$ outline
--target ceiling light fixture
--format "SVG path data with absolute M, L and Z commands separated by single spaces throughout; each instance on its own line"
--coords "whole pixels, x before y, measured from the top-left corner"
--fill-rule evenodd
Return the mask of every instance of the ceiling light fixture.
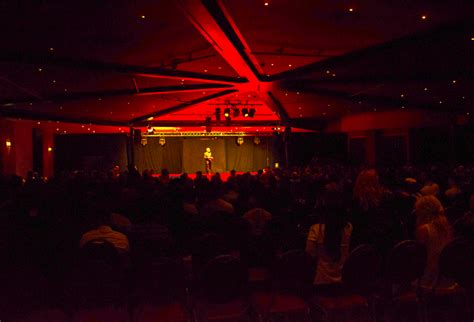
M 252 118 L 254 117 L 256 112 L 255 108 L 251 108 L 249 111 L 249 115 L 248 116 Z
M 230 108 L 225 108 L 224 111 L 224 116 L 225 118 L 229 118 L 230 116 Z
M 234 118 L 239 117 L 240 113 L 240 109 L 239 108 L 235 108 L 233 109 L 234 113 Z

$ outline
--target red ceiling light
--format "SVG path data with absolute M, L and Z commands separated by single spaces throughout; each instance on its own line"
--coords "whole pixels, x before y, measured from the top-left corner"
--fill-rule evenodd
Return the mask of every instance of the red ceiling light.
M 269 2 L 265 2 L 264 4 L 265 6 L 269 6 Z
M 426 15 L 422 15 L 421 18 L 422 20 L 426 20 L 427 18 L 427 16 Z

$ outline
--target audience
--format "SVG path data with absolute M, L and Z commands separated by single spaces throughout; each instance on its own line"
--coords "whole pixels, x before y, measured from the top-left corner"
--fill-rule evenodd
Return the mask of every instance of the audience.
M 249 265 L 272 265 L 277 255 L 293 249 L 305 250 L 318 260 L 314 281 L 316 285 L 340 283 L 342 268 L 350 250 L 362 244 L 370 244 L 376 247 L 383 260 L 398 241 L 417 238 L 427 248 L 428 262 L 422 280 L 423 286 L 453 287 L 453 282 L 438 277 L 438 259 L 443 248 L 456 236 L 470 238 L 474 235 L 474 167 L 403 167 L 367 169 L 319 161 L 306 167 L 286 169 L 266 169 L 255 175 L 232 173 L 227 182 L 217 173 L 210 178 L 198 171 L 194 180 L 185 174 L 175 178 L 162 168 L 158 177 L 150 170 L 145 170 L 142 175 L 134 165 L 123 171 L 115 166 L 109 173 L 76 171 L 59 175 L 46 181 L 33 172 L 24 180 L 17 176 L 0 176 L 1 259 L 5 264 L 2 269 L 16 270 L 20 267 L 36 268 L 48 276 L 54 276 L 57 272 L 74 266 L 75 259 L 84 245 L 95 240 L 106 240 L 123 255 L 130 255 L 130 266 L 141 264 L 158 256 L 178 257 L 193 261 L 192 268 L 204 265 L 207 258 L 223 252 L 244 257 L 243 261 Z M 453 216 L 445 215 L 451 208 L 456 210 Z M 210 249 L 197 249 L 204 244 Z

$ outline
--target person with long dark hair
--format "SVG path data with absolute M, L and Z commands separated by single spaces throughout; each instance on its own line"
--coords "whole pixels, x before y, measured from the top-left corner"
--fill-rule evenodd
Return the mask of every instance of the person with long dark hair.
M 349 248 L 350 238 L 352 231 L 352 226 L 347 217 L 347 210 L 341 200 L 343 200 L 341 193 L 335 191 L 327 192 L 324 198 L 324 205 L 320 208 L 321 214 L 321 219 L 319 223 L 312 225 L 308 234 L 306 246 L 306 250 L 312 257 L 318 257 L 318 264 L 314 284 L 327 284 L 340 283 L 342 267 L 349 253 Z

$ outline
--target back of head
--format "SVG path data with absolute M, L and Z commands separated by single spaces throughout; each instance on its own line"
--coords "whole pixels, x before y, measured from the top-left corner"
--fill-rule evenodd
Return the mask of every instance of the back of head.
M 382 195 L 384 190 L 380 184 L 378 176 L 376 170 L 372 169 L 364 170 L 358 175 L 355 185 L 354 190 L 354 196 L 359 202 L 362 208 L 366 210 L 373 207 L 378 207 L 382 198 Z
M 435 196 L 432 195 L 422 196 L 422 197 L 418 198 L 415 204 L 415 213 L 417 217 L 417 221 L 419 224 L 423 224 L 431 222 L 444 214 L 444 209 L 441 203 Z
M 437 238 L 441 238 L 443 240 L 451 238 L 452 234 L 452 228 L 444 214 L 444 209 L 440 201 L 434 196 L 430 195 L 431 196 L 424 196 L 419 198 L 415 204 L 415 211 L 417 223 L 417 226 L 420 226 L 428 224 L 432 225 L 438 234 Z

